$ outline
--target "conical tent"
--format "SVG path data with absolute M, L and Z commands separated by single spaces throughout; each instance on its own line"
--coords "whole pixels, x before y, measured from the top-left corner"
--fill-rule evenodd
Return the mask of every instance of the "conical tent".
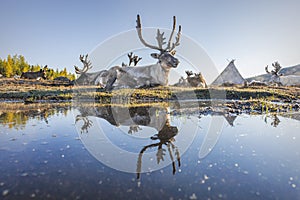
M 237 117 L 238 116 L 234 115 L 226 114 L 228 115 L 224 115 L 224 116 L 226 120 L 230 126 L 234 126 L 234 122 Z
M 221 85 L 225 83 L 232 84 L 244 84 L 245 80 L 241 75 L 236 67 L 234 63 L 234 60 L 232 60 L 218 77 L 213 81 L 211 85 Z

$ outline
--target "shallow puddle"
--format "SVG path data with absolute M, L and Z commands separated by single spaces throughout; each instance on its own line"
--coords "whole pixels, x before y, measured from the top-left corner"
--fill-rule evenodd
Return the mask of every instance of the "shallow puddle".
M 31 108 L 25 111 L 21 109 L 1 111 L 0 116 L 0 192 L 1 198 L 8 199 L 113 199 L 300 199 L 300 131 L 299 113 L 282 113 L 258 115 L 240 114 L 205 114 L 193 109 L 177 109 L 173 107 L 155 105 L 139 107 L 105 106 L 57 106 L 53 108 L 43 105 L 38 108 Z

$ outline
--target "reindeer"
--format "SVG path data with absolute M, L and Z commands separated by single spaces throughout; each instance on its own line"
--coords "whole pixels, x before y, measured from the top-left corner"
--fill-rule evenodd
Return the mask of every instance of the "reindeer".
M 201 73 L 202 72 L 196 73 L 191 72 L 193 71 L 185 71 L 186 75 L 187 73 L 187 77 L 185 80 L 182 76 L 179 80 L 178 83 L 174 84 L 174 86 L 185 87 L 198 87 L 207 88 L 207 85 L 205 80 Z
M 172 39 L 175 31 L 176 23 L 176 16 L 173 17 L 173 28 L 171 33 L 166 47 L 164 49 L 163 45 L 166 44 L 163 31 L 162 34 L 158 28 L 156 40 L 157 38 L 158 45 L 156 46 L 149 44 L 143 39 L 142 34 L 142 29 L 140 17 L 141 16 L 137 15 L 137 24 L 136 29 L 140 40 L 143 45 L 151 49 L 157 50 L 161 53 L 152 53 L 151 56 L 156 59 L 158 59 L 158 63 L 152 65 L 136 67 L 126 66 L 121 67 L 119 66 L 114 66 L 108 70 L 104 70 L 99 72 L 91 73 L 86 73 L 91 67 L 91 62 L 87 60 L 87 56 L 80 56 L 80 59 L 84 66 L 83 70 L 81 70 L 75 66 L 76 73 L 81 75 L 76 81 L 77 83 L 82 84 L 95 84 L 99 82 L 104 85 L 106 90 L 110 91 L 115 88 L 115 89 L 122 88 L 139 88 L 156 86 L 160 85 L 164 86 L 168 85 L 168 76 L 171 68 L 175 68 L 179 65 L 179 60 L 174 57 L 175 53 L 175 49 L 179 44 L 181 33 L 181 26 L 179 26 L 179 29 L 175 38 L 175 42 L 172 43 Z M 141 58 L 134 57 L 130 60 L 129 65 L 132 61 L 136 65 Z
M 139 126 L 145 126 L 154 128 L 158 132 L 151 137 L 152 140 L 159 140 L 159 142 L 148 145 L 143 147 L 140 152 L 138 157 L 137 166 L 137 176 L 139 179 L 140 175 L 142 166 L 142 156 L 146 150 L 152 147 L 158 147 L 156 157 L 157 155 L 157 163 L 164 159 L 164 151 L 163 146 L 167 147 L 170 157 L 172 161 L 173 171 L 175 175 L 176 169 L 173 153 L 175 152 L 176 157 L 178 162 L 178 166 L 180 167 L 180 157 L 178 148 L 174 144 L 174 138 L 178 133 L 178 128 L 170 124 L 170 113 L 167 107 L 158 107 L 150 106 L 136 107 L 108 106 L 93 107 L 85 106 L 79 106 L 78 109 L 81 114 L 76 116 L 76 123 L 81 120 L 84 122 L 81 128 L 81 133 L 88 133 L 88 129 L 94 124 L 89 118 L 91 116 L 104 119 L 112 125 L 117 127 L 120 126 L 128 126 L 128 134 L 135 134 L 143 129 Z
M 276 113 L 274 114 L 269 116 L 267 115 L 264 120 L 266 124 L 267 122 L 267 118 L 271 118 L 272 119 L 271 126 L 276 127 L 278 126 L 280 122 L 281 122 Z
M 282 85 L 281 81 L 280 80 L 280 76 L 284 75 L 279 73 L 280 72 L 282 68 L 278 62 L 274 62 L 276 63 L 272 63 L 272 65 L 274 69 L 273 71 L 272 69 L 271 73 L 268 69 L 268 64 L 265 68 L 265 71 L 272 76 L 270 82 L 271 84 Z
M 176 16 L 173 17 L 173 26 L 172 31 L 169 38 L 167 46 L 163 49 L 163 45 L 166 44 L 163 31 L 162 34 L 158 28 L 156 38 L 159 45 L 156 46 L 149 44 L 143 39 L 142 34 L 142 29 L 140 17 L 141 16 L 137 15 L 137 24 L 136 29 L 140 40 L 143 45 L 151 49 L 157 50 L 161 53 L 152 53 L 151 56 L 156 59 L 158 59 L 158 63 L 149 66 L 131 67 L 130 66 L 122 68 L 125 73 L 120 73 L 118 77 L 114 81 L 110 81 L 112 85 L 107 85 L 107 89 L 117 88 L 136 88 L 151 87 L 160 85 L 164 86 L 168 85 L 168 76 L 171 68 L 175 68 L 179 65 L 179 60 L 174 57 L 175 53 L 175 47 L 179 46 L 179 44 L 181 33 L 181 27 L 180 25 L 175 40 L 172 44 L 172 39 L 175 31 L 176 23 Z
M 46 79 L 46 75 L 47 65 L 45 65 L 43 69 L 39 69 L 41 70 L 37 72 L 24 72 L 22 73 L 20 78 L 29 79 L 37 79 L 41 78 Z
M 190 85 L 190 86 L 194 87 L 198 87 L 200 86 L 204 88 L 207 88 L 207 85 L 205 80 L 201 73 L 202 72 L 196 73 L 192 73 L 192 71 L 186 71 L 187 76 L 187 80 Z M 193 75 L 195 76 L 192 76 Z
M 163 107 L 146 106 L 142 107 L 131 107 L 113 106 L 109 106 L 93 107 L 79 106 L 78 108 L 81 114 L 76 117 L 76 121 L 82 120 L 88 122 L 89 120 L 85 117 L 93 116 L 104 119 L 112 125 L 115 126 L 120 126 L 120 125 L 129 127 L 128 133 L 132 133 L 133 129 L 137 131 L 141 128 L 137 127 L 134 127 L 134 125 L 140 126 L 146 126 L 151 127 L 159 131 L 165 126 L 167 121 L 169 121 L 169 113 L 167 108 Z M 85 127 L 90 127 L 89 125 Z
M 113 77 L 116 77 L 117 70 L 121 70 L 121 67 L 116 66 L 108 70 L 104 70 L 97 72 L 92 73 L 88 73 L 86 72 L 92 68 L 92 64 L 91 63 L 88 59 L 88 54 L 86 55 L 80 55 L 79 58 L 80 60 L 83 64 L 83 69 L 80 69 L 76 66 L 74 66 L 75 70 L 75 73 L 80 75 L 79 78 L 76 79 L 75 82 L 78 85 L 99 85 L 104 88 L 108 80 L 113 81 Z

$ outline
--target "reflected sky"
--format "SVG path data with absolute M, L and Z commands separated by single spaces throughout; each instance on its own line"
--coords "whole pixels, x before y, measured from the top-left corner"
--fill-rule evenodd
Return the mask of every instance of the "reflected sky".
M 39 114 L 33 115 L 26 122 L 21 130 L 16 124 L 8 126 L 1 117 L 0 141 L 0 195 L 5 199 L 26 198 L 35 197 L 41 199 L 67 198 L 74 199 L 85 199 L 89 198 L 108 199 L 140 198 L 149 199 L 159 198 L 170 199 L 260 199 L 300 199 L 300 151 L 299 147 L 300 139 L 299 133 L 300 127 L 299 121 L 295 119 L 297 115 L 292 113 L 281 115 L 248 115 L 244 114 L 227 118 L 222 125 L 222 129 L 213 147 L 205 157 L 201 158 L 199 153 L 207 137 L 213 117 L 223 118 L 227 116 L 200 115 L 197 113 L 179 114 L 169 111 L 164 114 L 169 115 L 169 126 L 178 128 L 178 132 L 167 138 L 155 134 L 161 133 L 163 129 L 142 125 L 130 134 L 130 127 L 125 124 L 113 125 L 106 119 L 95 116 L 86 116 L 92 121 L 92 125 L 85 131 L 81 133 L 80 128 L 84 123 L 82 119 L 76 122 L 76 116 L 83 113 L 81 109 L 68 107 L 64 113 L 61 108 L 56 108 L 47 118 L 47 122 Z M 163 141 L 162 146 L 164 154 L 164 160 L 157 161 L 158 146 L 150 147 L 145 151 L 142 157 L 141 168 L 145 170 L 138 179 L 136 174 L 141 150 L 145 147 Z M 99 158 L 93 151 L 98 149 L 105 156 L 113 158 L 106 160 L 111 162 L 117 160 L 120 166 L 132 167 L 132 173 L 124 172 L 118 170 Z M 109 154 L 109 149 L 102 148 L 95 148 L 89 145 L 100 145 L 105 143 L 97 143 L 100 136 L 105 138 L 107 143 L 122 151 L 118 154 Z M 174 174 L 172 160 L 168 148 L 168 143 L 171 150 L 176 170 Z M 181 160 L 177 160 L 176 149 L 177 149 Z M 126 155 L 126 151 L 131 153 L 130 160 Z M 153 169 L 147 172 L 150 165 Z M 102 135 L 99 130 L 103 131 Z

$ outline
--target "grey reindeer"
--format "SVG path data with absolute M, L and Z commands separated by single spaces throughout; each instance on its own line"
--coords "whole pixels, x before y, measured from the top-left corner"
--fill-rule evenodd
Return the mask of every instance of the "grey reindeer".
M 40 79 L 38 78 L 46 79 L 46 70 L 48 69 L 46 64 L 43 69 L 40 69 L 40 71 L 34 72 L 23 72 L 20 77 L 20 78 L 29 79 Z

